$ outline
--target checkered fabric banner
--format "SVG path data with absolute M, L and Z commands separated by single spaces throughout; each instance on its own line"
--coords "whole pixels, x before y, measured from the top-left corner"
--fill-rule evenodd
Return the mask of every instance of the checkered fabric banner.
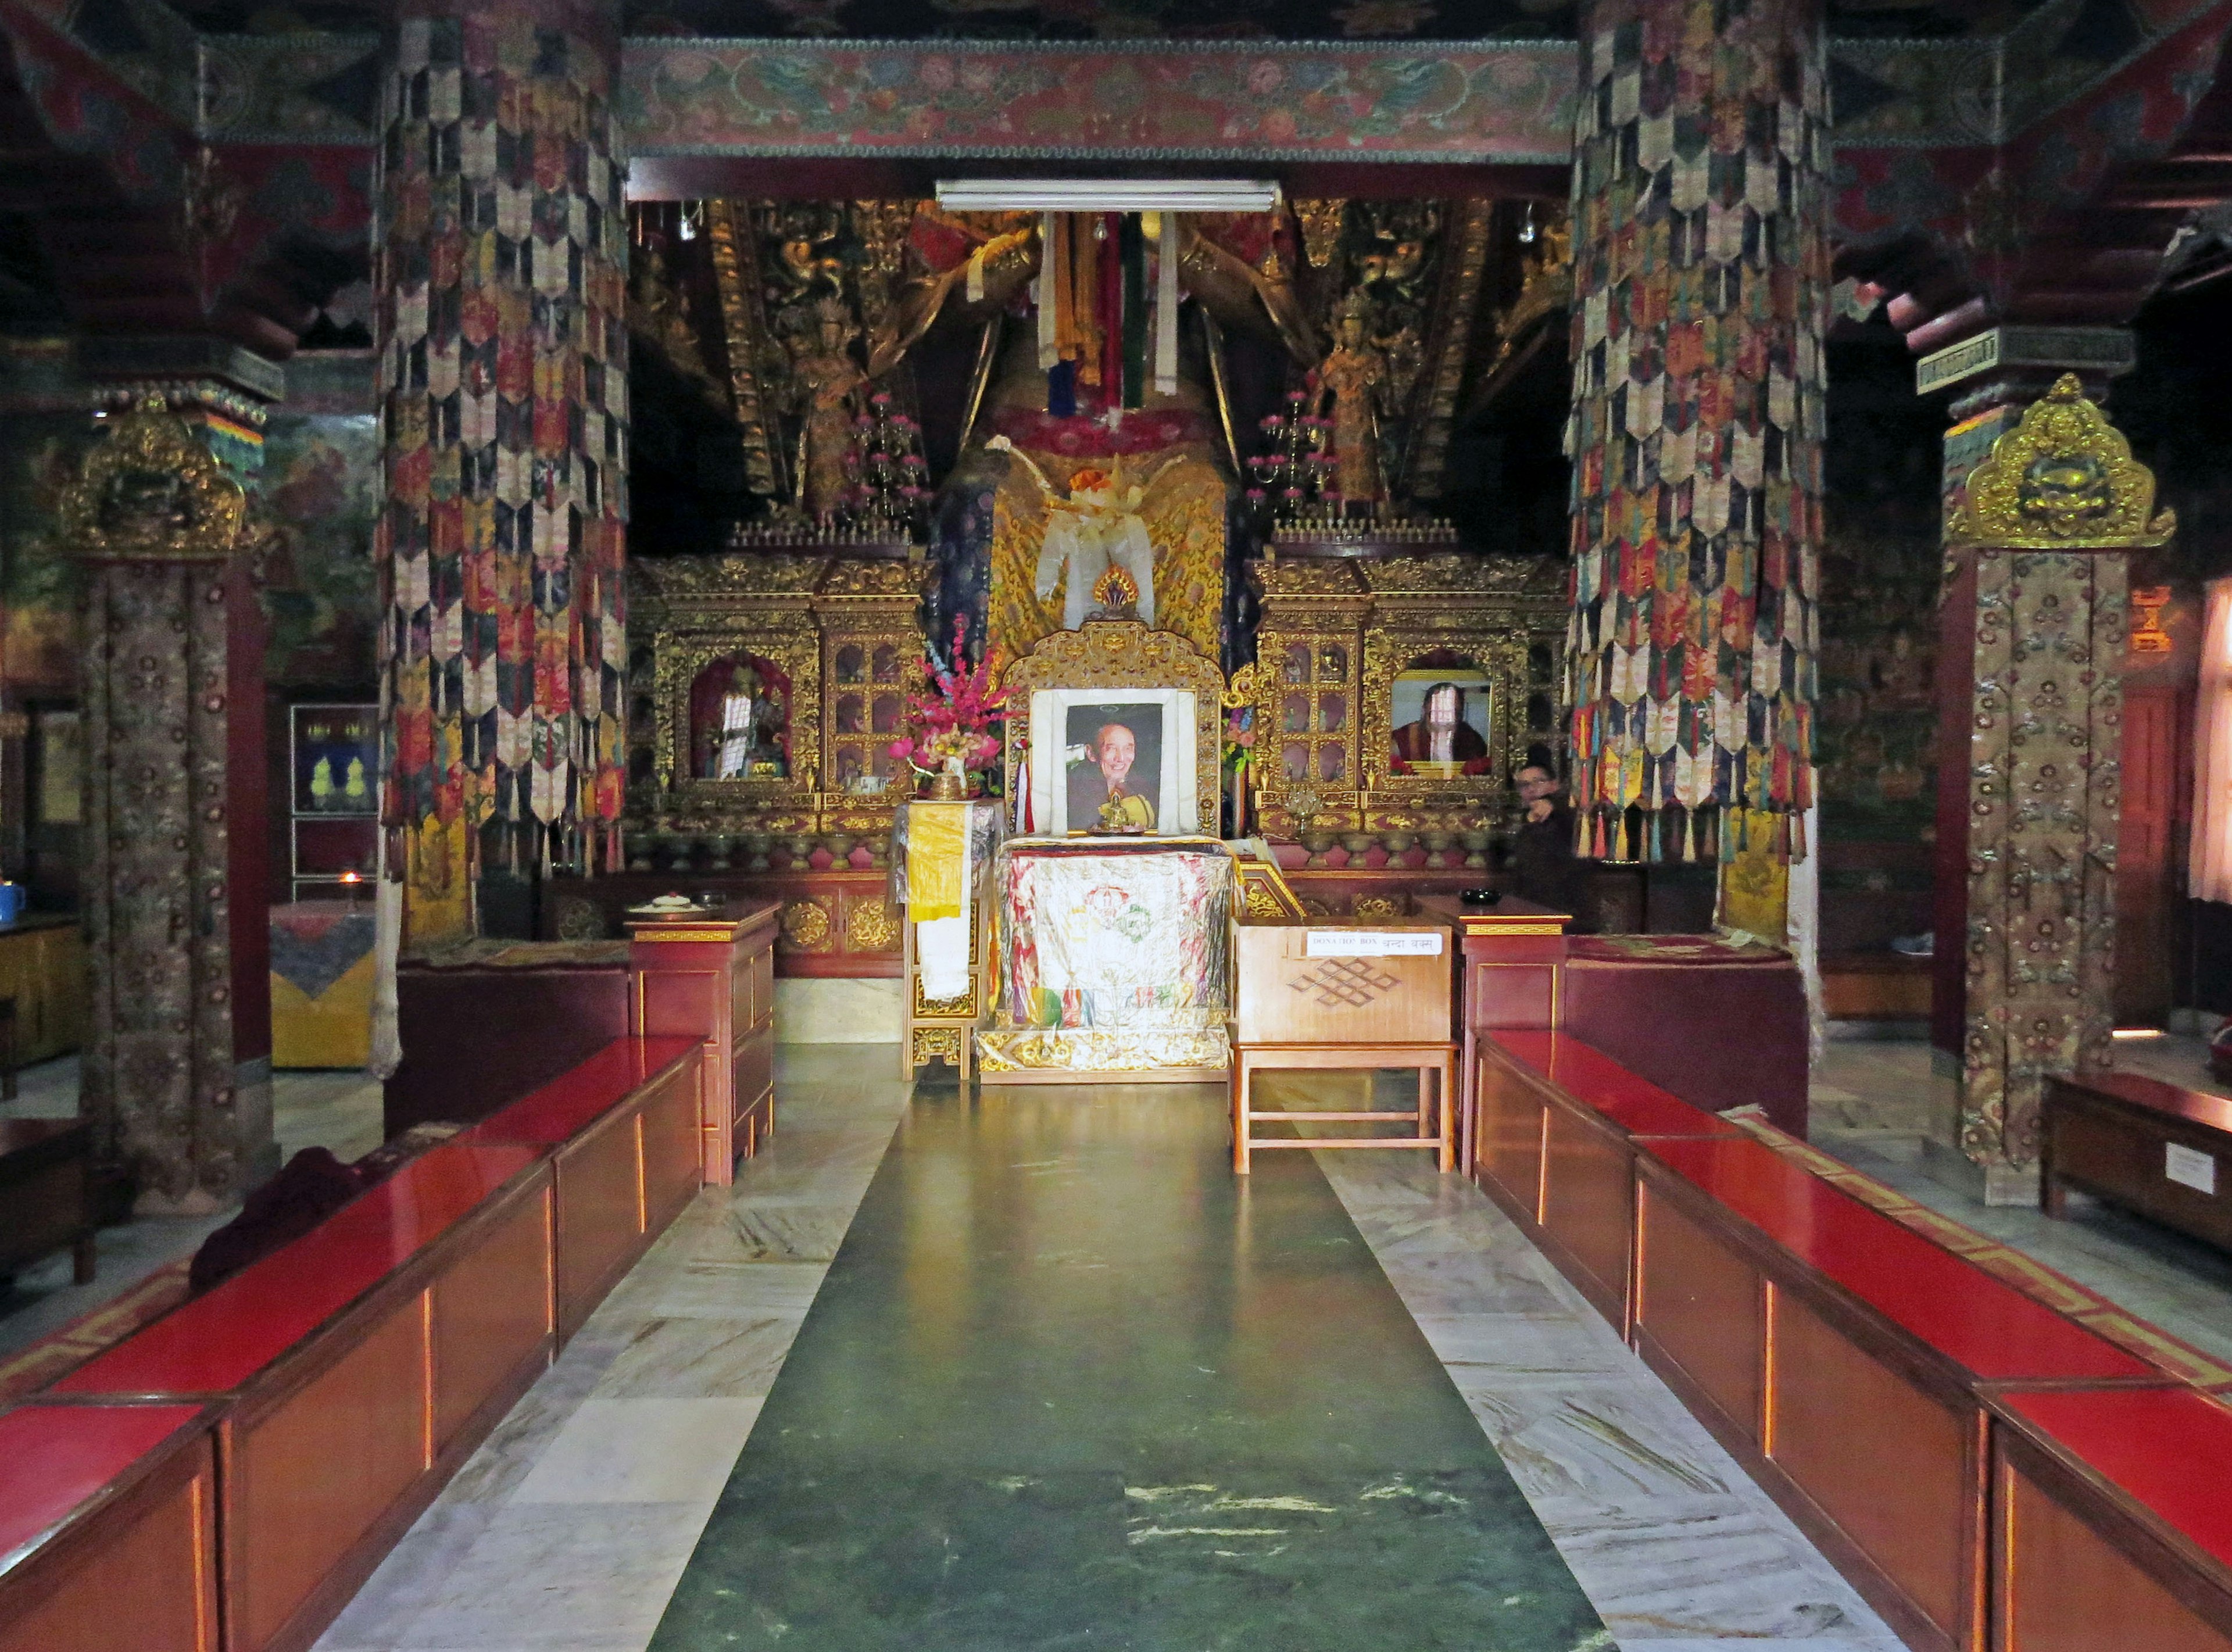
M 1828 151 L 1821 12 L 1814 0 L 1600 0 L 1585 16 L 1573 175 L 1572 608 L 1568 649 L 1579 852 L 1596 857 L 1729 857 L 1765 831 L 1777 856 L 1802 857 L 1815 691 L 1821 459 L 1826 419 L 1822 345 L 1829 282 L 1823 181 Z M 1644 811 L 1639 842 L 1623 830 L 1633 807 Z
M 394 33 L 386 94 L 379 278 L 385 495 L 376 546 L 386 597 L 381 659 L 388 703 L 381 808 L 388 827 L 510 823 L 514 850 L 575 864 L 616 852 L 624 777 L 624 583 L 627 420 L 625 172 L 609 98 L 619 53 L 614 20 L 583 8 L 507 0 L 471 7 L 407 0 Z

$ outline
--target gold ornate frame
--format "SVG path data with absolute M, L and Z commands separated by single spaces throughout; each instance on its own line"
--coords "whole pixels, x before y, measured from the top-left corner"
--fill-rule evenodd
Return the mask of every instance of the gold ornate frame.
M 1007 720 L 1003 767 L 1009 798 L 1028 784 L 1028 703 L 1033 690 L 1064 689 L 1177 689 L 1193 692 L 1196 728 L 1197 807 L 1204 821 L 1213 821 L 1218 807 L 1222 703 L 1225 683 L 1218 666 L 1177 633 L 1150 629 L 1137 620 L 1089 619 L 1080 630 L 1053 632 L 1009 666 L 1003 678 L 1012 713 Z
M 1296 835 L 1311 820 L 1332 829 L 1411 829 L 1437 813 L 1483 812 L 1501 804 L 1509 767 L 1528 742 L 1528 651 L 1542 644 L 1561 657 L 1567 621 L 1562 562 L 1446 554 L 1272 561 L 1259 571 L 1263 599 L 1255 698 L 1263 815 L 1267 830 L 1283 838 Z M 1493 683 L 1487 771 L 1452 780 L 1391 772 L 1392 682 L 1418 655 L 1443 648 L 1476 660 Z M 1332 643 L 1350 650 L 1353 697 L 1346 748 L 1347 787 L 1289 780 L 1280 767 L 1281 699 L 1293 687 L 1281 679 L 1282 652 L 1298 643 L 1315 652 Z
M 921 644 L 915 617 L 922 568 L 912 561 L 792 554 L 721 555 L 636 560 L 635 629 L 649 634 L 654 711 L 652 769 L 665 807 L 678 814 L 780 830 L 884 831 L 901 793 L 874 796 L 823 791 L 835 696 L 829 692 L 837 651 L 847 644 L 896 647 L 905 664 L 897 689 L 903 693 L 919 688 Z M 766 658 L 790 677 L 790 774 L 785 778 L 714 781 L 689 774 L 691 687 L 708 664 L 741 651 Z

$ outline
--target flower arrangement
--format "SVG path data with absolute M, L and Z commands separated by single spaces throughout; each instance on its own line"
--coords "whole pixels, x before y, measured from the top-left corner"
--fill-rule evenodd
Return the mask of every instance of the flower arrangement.
M 889 753 L 925 778 L 944 777 L 964 787 L 969 774 L 990 768 L 1000 758 L 1001 741 L 991 729 L 1005 717 L 1006 690 L 994 688 L 995 663 L 989 657 L 964 671 L 966 617 L 957 616 L 949 658 L 951 667 L 941 667 L 934 656 L 925 657 L 925 668 L 935 691 L 908 696 L 912 733 L 890 745 Z

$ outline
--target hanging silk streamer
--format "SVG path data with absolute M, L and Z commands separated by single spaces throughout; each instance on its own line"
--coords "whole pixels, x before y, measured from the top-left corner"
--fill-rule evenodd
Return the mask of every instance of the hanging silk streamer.
M 1177 213 L 1167 211 L 1160 213 L 1155 351 L 1155 391 L 1161 395 L 1173 395 L 1178 388 L 1178 228 Z
M 1069 238 L 1069 288 L 1063 354 L 1076 364 L 1077 381 L 1082 385 L 1097 387 L 1101 379 L 1099 314 L 1101 295 L 1100 275 L 1100 243 L 1095 236 L 1098 217 L 1075 213 L 1065 215 Z
M 1058 256 L 1058 214 L 1042 212 L 1040 230 L 1040 267 L 1033 285 L 1033 296 L 1037 308 L 1037 363 L 1041 373 L 1051 371 L 1060 359 L 1056 290 L 1060 282 Z
M 1121 406 L 1136 410 L 1144 405 L 1148 313 L 1145 300 L 1145 245 L 1139 214 L 1126 214 L 1122 216 L 1119 236 L 1121 270 L 1122 360 Z
M 1101 215 L 1098 225 L 1097 267 L 1099 282 L 1098 327 L 1100 344 L 1100 381 L 1107 406 L 1121 405 L 1124 337 L 1121 214 L 1108 212 Z

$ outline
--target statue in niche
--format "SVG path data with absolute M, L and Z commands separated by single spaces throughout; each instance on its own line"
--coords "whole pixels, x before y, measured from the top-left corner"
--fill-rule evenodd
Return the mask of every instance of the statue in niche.
M 842 300 L 832 295 L 818 299 L 808 314 L 811 326 L 793 334 L 793 374 L 800 424 L 796 457 L 797 504 L 811 519 L 832 516 L 846 504 L 854 485 L 859 463 L 854 422 L 864 413 L 868 376 L 853 359 L 850 347 L 859 330 Z
M 734 656 L 717 661 L 700 674 L 691 690 L 692 774 L 697 779 L 722 780 L 782 777 L 788 770 L 787 687 L 750 656 Z
M 1380 405 L 1392 379 L 1387 357 L 1373 344 L 1370 334 L 1371 306 L 1361 291 L 1351 293 L 1334 318 L 1334 346 L 1313 374 L 1312 411 L 1331 418 L 1337 483 L 1344 500 L 1377 502 L 1388 497 L 1380 458 Z

